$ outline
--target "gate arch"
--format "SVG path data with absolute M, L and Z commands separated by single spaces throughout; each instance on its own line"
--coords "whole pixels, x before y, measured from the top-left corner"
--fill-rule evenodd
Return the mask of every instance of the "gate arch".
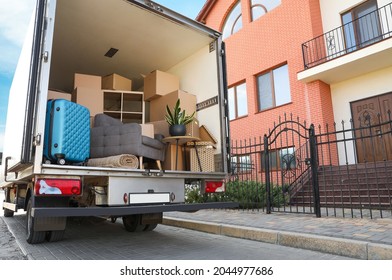
M 318 191 L 317 164 L 317 156 L 316 139 L 313 125 L 310 125 L 308 129 L 305 122 L 301 123 L 298 117 L 295 121 L 290 114 L 289 120 L 285 115 L 283 120 L 279 119 L 279 121 L 269 133 L 264 135 L 264 150 L 262 154 L 263 169 L 267 194 L 267 214 L 273 211 L 282 212 L 298 212 L 315 213 L 317 217 L 321 216 L 320 211 L 320 201 Z M 283 195 L 272 195 L 277 192 Z

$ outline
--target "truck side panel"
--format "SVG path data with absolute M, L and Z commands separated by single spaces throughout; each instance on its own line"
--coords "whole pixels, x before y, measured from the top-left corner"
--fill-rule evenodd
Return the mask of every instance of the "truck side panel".
M 32 16 L 21 52 L 10 90 L 7 115 L 5 134 L 3 153 L 3 165 L 4 167 L 6 157 L 10 157 L 7 166 L 11 167 L 19 162 L 21 158 L 22 147 L 25 122 L 27 99 L 29 80 L 30 67 L 32 59 L 31 55 L 33 42 L 34 25 L 35 13 Z M 0 181 L 4 181 L 4 168 L 1 168 Z M 8 179 L 12 179 L 13 174 L 9 174 Z
M 217 55 L 216 50 L 210 51 L 210 46 L 206 46 L 187 59 L 178 64 L 168 71 L 180 77 L 181 82 L 180 87 L 186 89 L 191 93 L 196 95 L 199 103 L 218 96 L 219 88 L 217 75 L 218 71 L 217 66 Z M 221 141 L 220 137 L 221 133 L 220 119 L 211 120 L 211 116 L 217 116 L 224 117 L 219 110 L 219 108 L 217 101 L 214 105 L 203 108 L 199 111 L 197 115 L 200 125 L 205 125 L 213 134 L 216 139 L 217 137 L 217 150 L 220 151 L 221 147 Z

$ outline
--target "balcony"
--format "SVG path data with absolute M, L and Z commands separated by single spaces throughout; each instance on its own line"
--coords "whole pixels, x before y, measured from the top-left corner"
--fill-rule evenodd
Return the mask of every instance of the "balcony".
M 305 82 L 310 82 L 316 80 L 321 80 L 329 84 L 334 83 L 370 72 L 378 70 L 392 65 L 392 23 L 392 2 L 380 8 L 360 17 L 337 28 L 325 33 L 302 44 L 304 71 L 298 73 L 298 79 Z

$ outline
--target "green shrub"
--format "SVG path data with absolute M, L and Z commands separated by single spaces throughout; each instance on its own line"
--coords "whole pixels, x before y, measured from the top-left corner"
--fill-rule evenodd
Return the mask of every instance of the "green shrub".
M 265 184 L 253 181 L 241 181 L 238 180 L 234 181 L 226 182 L 226 192 L 219 194 L 201 194 L 199 186 L 187 186 L 185 194 L 187 203 L 194 203 L 211 202 L 228 201 L 237 202 L 240 204 L 240 208 L 248 209 L 253 208 L 264 208 L 267 204 L 267 197 Z M 288 199 L 283 192 L 284 189 L 280 186 L 273 186 L 271 189 L 271 193 L 272 207 L 281 207 L 287 203 Z

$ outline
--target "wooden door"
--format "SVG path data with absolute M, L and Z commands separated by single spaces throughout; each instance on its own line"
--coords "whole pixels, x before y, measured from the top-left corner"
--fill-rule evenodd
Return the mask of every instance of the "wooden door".
M 381 117 L 381 121 L 383 124 L 381 127 L 381 131 L 383 140 L 383 144 L 385 149 L 385 153 L 384 158 L 387 160 L 392 160 L 392 122 L 391 124 L 392 116 L 392 93 L 391 93 L 379 96 L 380 112 Z
M 389 113 L 392 108 L 392 93 L 387 94 L 353 102 L 351 103 L 351 107 L 353 119 L 353 123 L 355 128 L 357 158 L 359 163 L 377 161 L 392 160 L 392 139 L 390 133 L 385 133 L 391 131 L 390 123 L 386 124 L 383 123 L 390 121 L 390 115 Z

